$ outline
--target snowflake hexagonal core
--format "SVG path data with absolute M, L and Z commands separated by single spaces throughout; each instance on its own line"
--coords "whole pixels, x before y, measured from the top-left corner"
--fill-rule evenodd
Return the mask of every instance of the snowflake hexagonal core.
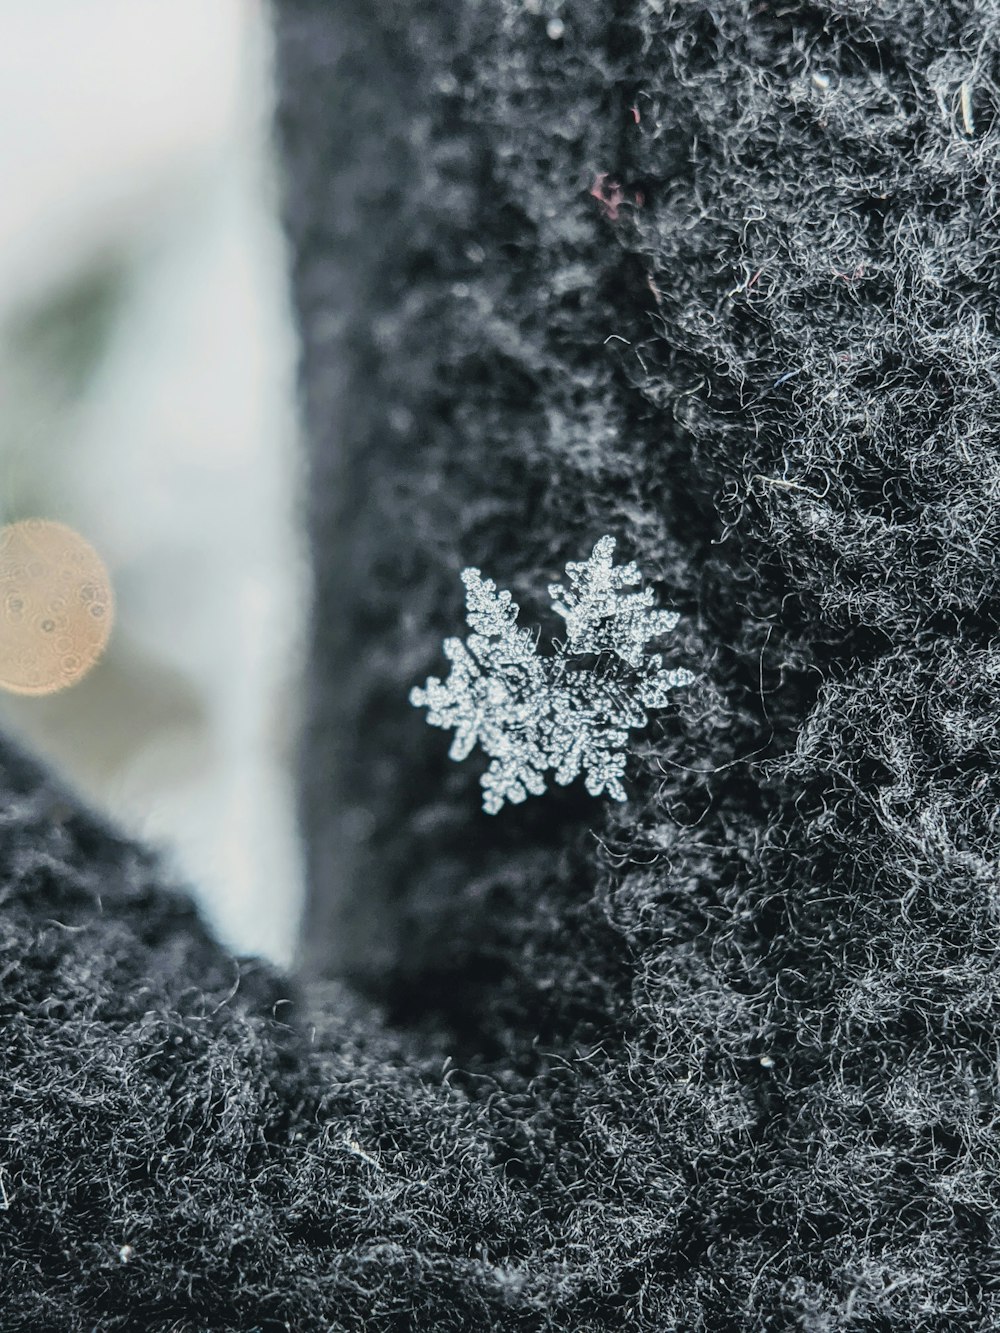
M 410 692 L 410 703 L 427 709 L 428 724 L 456 732 L 448 754 L 455 760 L 465 759 L 478 744 L 491 760 L 481 779 L 484 811 L 491 813 L 545 791 L 547 773 L 563 786 L 583 772 L 588 793 L 625 801 L 624 777 L 628 731 L 646 726 L 648 710 L 665 706 L 671 691 L 694 681 L 693 673 L 681 668 L 666 669 L 659 654 L 647 652 L 648 642 L 673 630 L 680 616 L 655 608 L 652 590 L 624 591 L 642 583 L 637 564 L 613 565 L 614 538 L 603 536 L 587 561 L 566 564 L 567 585 L 553 584 L 548 589 L 554 610 L 566 621 L 566 641 L 553 640 L 553 654 L 540 656 L 533 633 L 517 625 L 518 606 L 475 568 L 463 570 L 469 632 L 467 639 L 447 638 L 443 647 L 452 667 L 446 681 L 433 676 Z

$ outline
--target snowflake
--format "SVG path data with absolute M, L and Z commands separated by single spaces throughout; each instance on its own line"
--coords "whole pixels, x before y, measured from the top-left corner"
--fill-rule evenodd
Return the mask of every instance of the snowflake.
M 654 608 L 652 590 L 624 591 L 642 583 L 636 564 L 613 565 L 614 538 L 603 536 L 587 561 L 566 564 L 567 585 L 550 584 L 549 596 L 566 625 L 566 641 L 553 640 L 553 654 L 540 656 L 533 633 L 517 625 L 518 606 L 475 568 L 464 569 L 469 636 L 444 640 L 444 651 L 452 666 L 446 681 L 433 676 L 410 692 L 410 703 L 427 709 L 428 724 L 455 732 L 449 752 L 451 759 L 464 760 L 478 744 L 491 760 L 481 779 L 484 811 L 495 815 L 506 802 L 519 803 L 546 790 L 545 774 L 553 773 L 556 784 L 566 785 L 583 772 L 588 793 L 623 801 L 628 732 L 647 725 L 647 711 L 666 706 L 671 691 L 694 681 L 691 671 L 664 668 L 659 654 L 646 652 L 648 642 L 675 629 L 679 615 Z

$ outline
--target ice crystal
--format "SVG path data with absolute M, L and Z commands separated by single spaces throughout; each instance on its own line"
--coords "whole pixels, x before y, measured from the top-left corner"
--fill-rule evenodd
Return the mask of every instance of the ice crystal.
M 694 680 L 689 670 L 664 668 L 660 655 L 646 651 L 650 641 L 673 630 L 679 618 L 676 612 L 655 609 L 652 590 L 625 591 L 642 583 L 637 564 L 613 565 L 614 538 L 603 536 L 587 560 L 566 564 L 567 584 L 549 585 L 549 596 L 566 625 L 566 640 L 553 640 L 553 654 L 539 655 L 534 634 L 517 625 L 518 605 L 475 567 L 463 571 L 469 632 L 466 639 L 445 639 L 444 651 L 452 666 L 446 681 L 433 676 L 410 692 L 410 703 L 427 709 L 428 724 L 455 731 L 449 754 L 455 761 L 465 759 L 477 744 L 491 760 L 481 779 L 484 811 L 495 815 L 506 802 L 517 803 L 546 791 L 546 773 L 563 786 L 583 772 L 587 791 L 594 796 L 604 793 L 620 802 L 627 797 L 622 783 L 629 730 L 646 726 L 648 710 L 664 707 L 671 691 Z

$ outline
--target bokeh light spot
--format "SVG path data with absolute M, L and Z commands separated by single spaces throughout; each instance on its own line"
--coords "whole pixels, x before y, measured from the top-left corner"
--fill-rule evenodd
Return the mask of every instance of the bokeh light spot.
M 0 688 L 21 695 L 48 695 L 77 683 L 96 663 L 108 642 L 113 619 L 113 594 L 108 572 L 99 555 L 85 539 L 63 523 L 32 518 L 0 528 Z

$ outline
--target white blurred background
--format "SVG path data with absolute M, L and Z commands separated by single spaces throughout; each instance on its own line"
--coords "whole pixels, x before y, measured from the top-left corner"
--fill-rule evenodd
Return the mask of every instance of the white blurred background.
M 90 801 L 166 851 L 176 874 L 191 885 L 215 929 L 233 947 L 288 963 L 293 954 L 300 907 L 300 880 L 291 781 L 305 577 L 300 537 L 294 405 L 294 361 L 270 135 L 270 53 L 266 5 L 248 0 L 0 0 L 0 523 L 38 516 L 70 523 L 96 547 L 109 566 L 117 598 L 116 628 L 106 657 L 80 685 L 44 700 L 0 695 L 0 725 L 52 760 Z

